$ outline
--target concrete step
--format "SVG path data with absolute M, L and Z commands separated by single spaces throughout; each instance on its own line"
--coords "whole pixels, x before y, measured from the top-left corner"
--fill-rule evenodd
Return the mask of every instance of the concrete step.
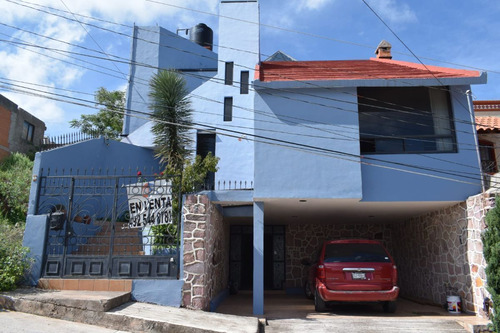
M 259 333 L 259 318 L 229 315 L 169 307 L 151 304 L 132 302 L 123 303 L 130 298 L 130 293 L 125 293 L 69 291 L 46 291 L 38 289 L 30 289 L 26 291 L 6 293 L 0 294 L 0 308 L 71 321 L 95 325 L 117 330 L 137 332 L 202 333 L 230 332 L 239 333 Z

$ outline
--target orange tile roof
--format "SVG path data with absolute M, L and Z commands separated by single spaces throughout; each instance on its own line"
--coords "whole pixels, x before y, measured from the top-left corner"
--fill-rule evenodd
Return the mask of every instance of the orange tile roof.
M 424 66 L 420 64 L 413 63 L 388 59 L 379 59 L 374 58 L 367 60 L 316 61 L 294 61 L 262 62 L 256 67 L 255 78 L 263 82 L 278 81 L 310 81 L 333 80 L 359 80 L 382 79 L 420 79 L 447 78 L 472 78 L 481 76 L 481 72 L 477 71 L 453 69 L 449 68 L 433 66 Z
M 475 118 L 476 124 L 476 128 L 478 133 L 499 133 L 500 131 L 500 117 L 490 116 L 476 116 Z
M 500 100 L 483 100 L 479 101 L 473 101 L 473 105 L 474 109 L 475 112 L 494 111 L 500 111 Z

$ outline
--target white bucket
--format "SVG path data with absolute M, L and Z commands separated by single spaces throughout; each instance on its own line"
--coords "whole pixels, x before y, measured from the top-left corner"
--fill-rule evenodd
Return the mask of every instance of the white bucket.
M 459 296 L 447 296 L 448 312 L 453 314 L 457 314 L 461 313 L 461 301 Z

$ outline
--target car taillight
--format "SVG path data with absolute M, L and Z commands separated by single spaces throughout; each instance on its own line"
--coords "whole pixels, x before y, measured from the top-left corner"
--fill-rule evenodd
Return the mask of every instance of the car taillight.
M 326 278 L 325 269 L 324 265 L 318 265 L 317 268 L 317 275 L 316 273 L 317 278 L 321 280 L 322 282 Z
M 394 264 L 393 266 L 392 273 L 392 282 L 395 287 L 397 284 L 397 277 L 398 279 L 397 272 L 397 268 Z

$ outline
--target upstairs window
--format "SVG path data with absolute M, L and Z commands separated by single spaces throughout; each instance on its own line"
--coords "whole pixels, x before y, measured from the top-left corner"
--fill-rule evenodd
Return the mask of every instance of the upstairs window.
M 241 71 L 240 78 L 240 94 L 248 94 L 249 92 L 249 71 Z
M 24 121 L 23 127 L 22 138 L 30 142 L 33 142 L 34 134 L 34 125 L 26 121 Z
M 479 140 L 479 150 L 483 173 L 493 174 L 497 172 L 497 168 L 496 157 L 493 143 L 488 141 L 483 140 Z
M 232 121 L 232 117 L 233 101 L 233 97 L 225 97 L 224 100 L 224 121 Z
M 226 62 L 225 65 L 225 85 L 232 85 L 233 83 L 233 75 L 234 63 L 232 62 Z
M 360 87 L 358 91 L 359 120 L 361 153 L 388 154 L 446 152 L 456 152 L 456 142 L 448 91 L 443 87 L 405 87 L 383 88 Z

